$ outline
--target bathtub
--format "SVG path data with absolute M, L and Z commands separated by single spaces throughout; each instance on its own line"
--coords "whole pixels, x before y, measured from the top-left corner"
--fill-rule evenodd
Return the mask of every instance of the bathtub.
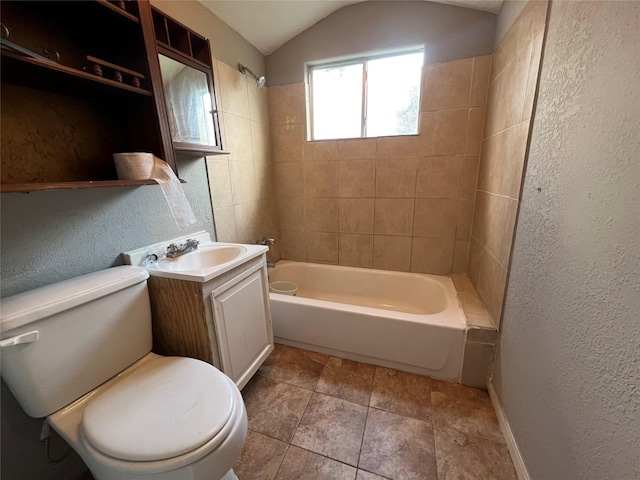
M 269 293 L 275 342 L 349 359 L 457 382 L 460 378 L 465 334 L 465 317 L 459 305 L 454 285 L 449 277 L 287 261 L 279 261 L 274 268 L 269 268 L 269 281 L 289 281 L 298 284 L 297 296 Z

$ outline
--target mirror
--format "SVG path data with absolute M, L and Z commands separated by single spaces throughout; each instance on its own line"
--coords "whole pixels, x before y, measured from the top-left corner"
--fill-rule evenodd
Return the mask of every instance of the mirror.
M 192 67 L 159 53 L 159 60 L 171 134 L 176 150 L 184 149 L 197 151 L 199 146 L 206 146 L 219 150 L 214 121 L 214 114 L 215 110 L 209 86 L 209 75 L 203 71 Z

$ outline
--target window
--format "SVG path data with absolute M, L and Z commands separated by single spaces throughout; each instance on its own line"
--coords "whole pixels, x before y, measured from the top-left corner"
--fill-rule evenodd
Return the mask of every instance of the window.
M 421 73 L 424 53 L 420 50 L 391 56 L 381 56 L 327 64 L 309 66 L 310 100 L 310 140 L 369 137 L 418 134 L 418 122 Z

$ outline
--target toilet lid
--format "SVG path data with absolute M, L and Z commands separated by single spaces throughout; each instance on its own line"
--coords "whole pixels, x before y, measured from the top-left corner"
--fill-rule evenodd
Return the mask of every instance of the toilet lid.
M 230 420 L 235 408 L 235 397 L 232 384 L 226 376 L 210 364 L 190 358 L 174 357 L 157 357 L 159 358 L 130 372 L 124 372 L 117 384 L 90 401 L 83 411 L 82 428 L 88 442 L 101 452 L 119 459 L 135 461 L 150 461 L 166 459 L 195 450 L 216 436 Z

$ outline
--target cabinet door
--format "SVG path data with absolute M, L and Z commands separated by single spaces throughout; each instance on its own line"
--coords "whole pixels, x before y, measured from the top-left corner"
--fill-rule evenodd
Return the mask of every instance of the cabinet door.
M 266 295 L 262 275 L 262 268 L 243 278 L 239 281 L 222 290 L 216 290 L 211 294 L 211 298 L 223 372 L 233 380 L 239 388 L 243 387 L 268 356 L 273 349 L 273 339 Z

